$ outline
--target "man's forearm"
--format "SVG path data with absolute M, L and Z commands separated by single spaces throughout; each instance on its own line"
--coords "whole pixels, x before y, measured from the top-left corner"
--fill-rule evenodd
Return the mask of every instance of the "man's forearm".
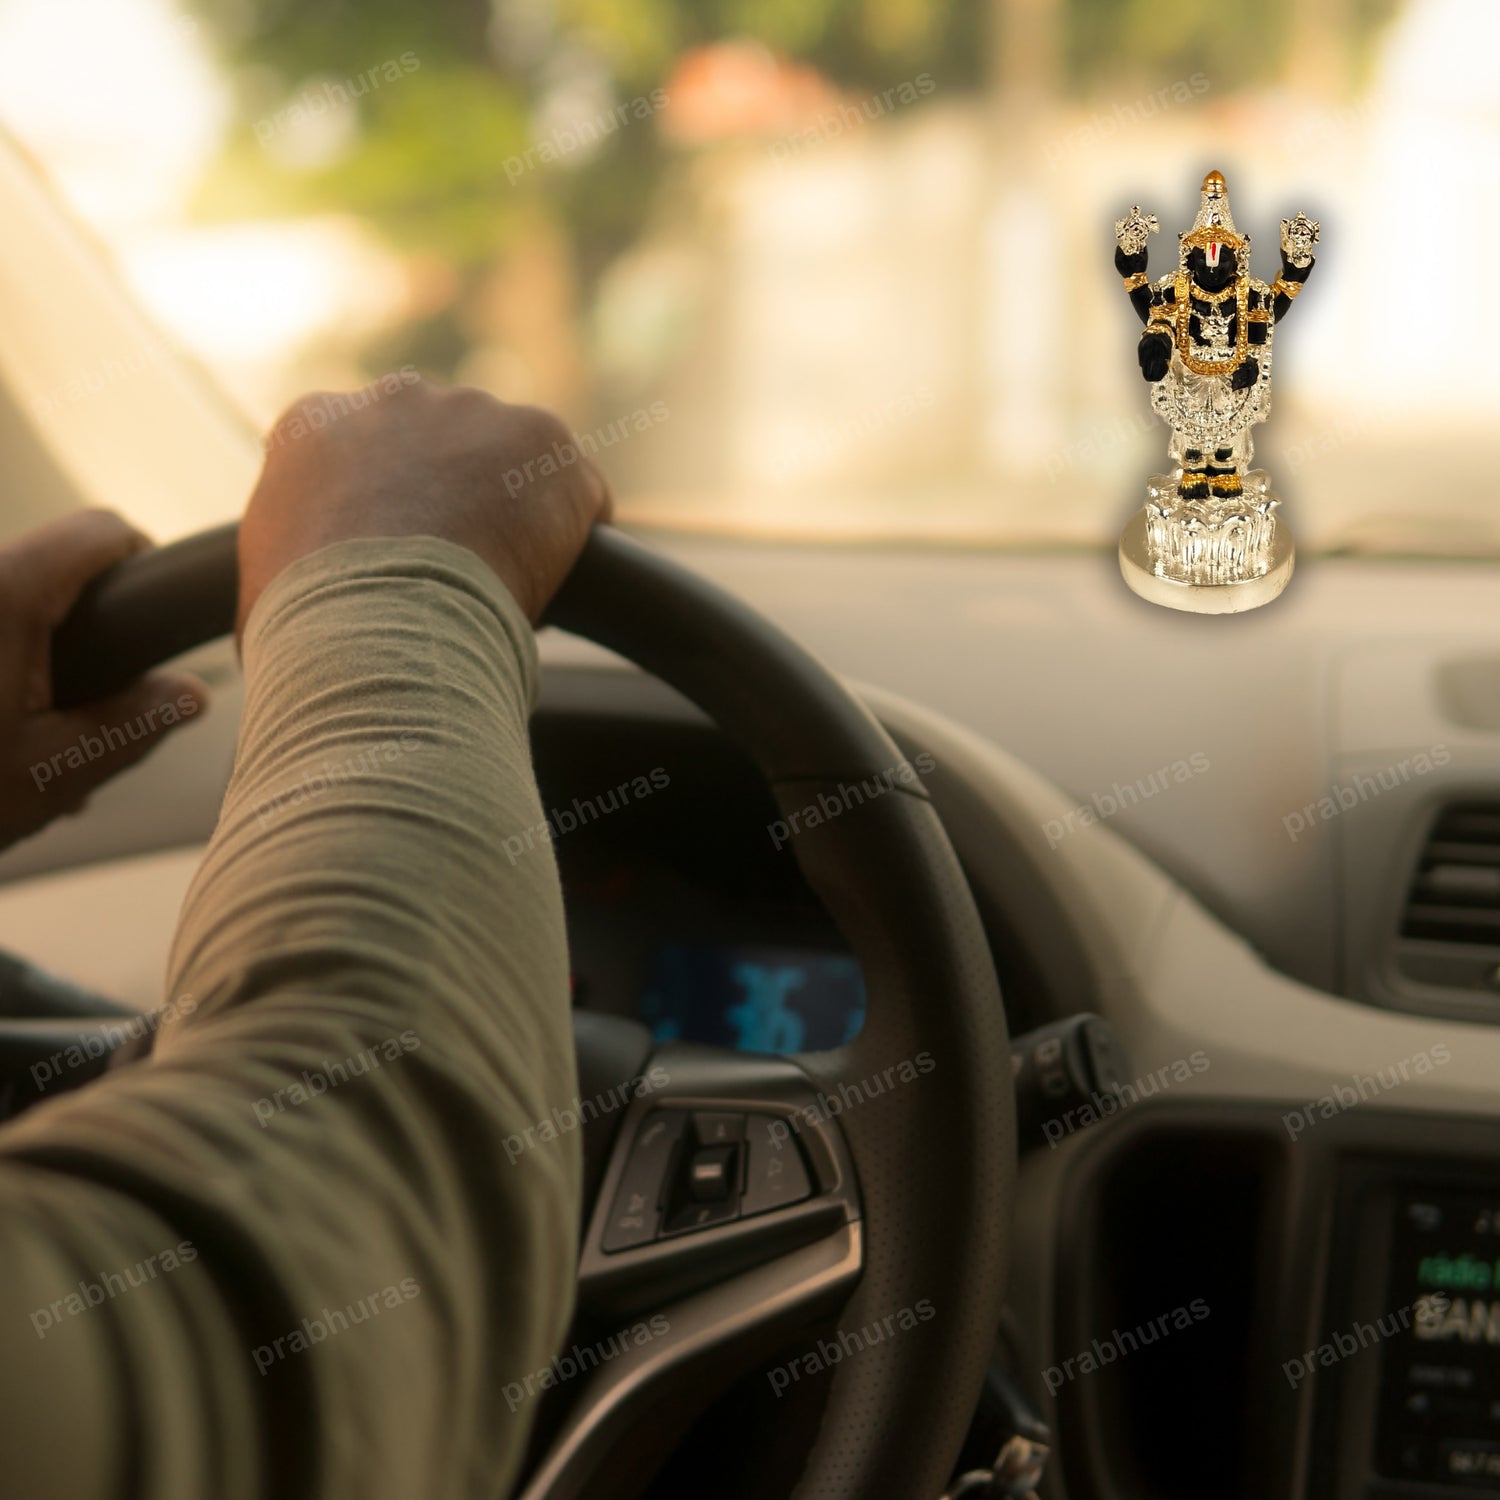
M 24 1231 L 10 1249 L 30 1308 L 99 1259 L 188 1242 L 194 1257 L 79 1317 L 59 1316 L 27 1363 L 80 1379 L 128 1349 L 136 1397 L 118 1417 L 182 1462 L 143 1495 L 197 1497 L 202 1473 L 226 1463 L 239 1477 L 212 1490 L 227 1497 L 316 1477 L 323 1493 L 368 1497 L 486 1493 L 517 1461 L 523 1420 L 498 1400 L 501 1385 L 544 1364 L 567 1319 L 578 1212 L 579 1144 L 565 1135 L 509 1160 L 500 1147 L 571 1093 L 573 1075 L 561 899 L 546 845 L 510 862 L 503 841 L 541 821 L 524 731 L 535 668 L 530 628 L 483 563 L 450 543 L 349 541 L 299 562 L 262 594 L 245 637 L 247 697 L 239 754 L 220 824 L 185 906 L 154 1057 L 28 1116 L 0 1137 L 0 1198 L 15 1197 Z M 274 1460 L 261 1474 L 217 1445 L 215 1413 L 243 1405 L 251 1415 L 220 1429 L 231 1448 L 249 1438 Z M 74 1197 L 91 1237 L 48 1258 L 41 1225 L 65 1235 Z M 183 1412 L 184 1391 L 197 1391 L 204 1410 Z

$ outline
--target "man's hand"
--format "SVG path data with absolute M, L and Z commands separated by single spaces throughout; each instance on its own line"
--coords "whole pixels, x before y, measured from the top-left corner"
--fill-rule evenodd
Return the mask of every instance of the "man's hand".
M 0 549 L 0 848 L 35 832 L 58 815 L 77 811 L 97 786 L 145 756 L 171 729 L 191 720 L 208 701 L 203 683 L 181 674 L 159 673 L 143 678 L 116 696 L 61 713 L 51 707 L 51 635 L 93 576 L 150 545 L 147 539 L 113 513 L 91 510 L 70 514 Z
M 268 435 L 266 460 L 239 531 L 240 588 L 237 627 L 240 632 L 260 592 L 289 564 L 325 546 L 347 539 L 426 535 L 455 542 L 475 552 L 493 569 L 534 623 L 568 572 L 596 521 L 608 519 L 612 503 L 607 484 L 559 419 L 537 408 L 510 406 L 472 387 L 442 388 L 419 379 L 390 390 L 388 379 L 349 396 L 310 395 L 291 406 Z

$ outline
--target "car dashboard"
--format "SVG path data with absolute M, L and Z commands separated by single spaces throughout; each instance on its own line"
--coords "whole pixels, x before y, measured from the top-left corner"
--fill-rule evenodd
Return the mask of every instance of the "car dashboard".
M 1500 1036 L 1491 913 L 1500 797 L 1500 615 L 1492 570 L 1478 566 L 1316 562 L 1264 621 L 1211 621 L 1203 632 L 1134 608 L 1098 556 L 902 556 L 678 543 L 680 556 L 749 598 L 853 679 L 940 811 L 968 877 L 994 954 L 1012 1036 L 1086 1012 L 1109 1023 L 1127 1061 L 1125 1086 L 1031 1143 L 1020 1164 L 1009 1307 L 996 1353 L 1059 1437 L 1048 1500 L 1186 1500 L 1203 1495 L 1421 1500 L 1500 1491 Z M 678 695 L 584 643 L 548 636 L 533 741 L 544 818 L 505 844 L 513 859 L 557 858 L 568 909 L 575 1007 L 641 1019 L 659 1037 L 786 1052 L 837 1045 L 859 1028 L 864 992 L 848 950 L 795 868 L 795 834 L 744 756 Z M 209 831 L 232 760 L 236 675 L 222 646 L 195 663 L 215 682 L 220 707 L 97 802 L 88 819 L 68 820 L 0 861 L 0 945 L 141 1005 L 155 1003 L 174 911 Z M 78 911 L 89 911 L 93 943 L 76 943 Z
M 529 858 L 545 845 L 557 859 L 568 917 L 574 1007 L 641 1020 L 658 1042 L 684 1041 L 781 1054 L 836 1047 L 854 1038 L 864 1018 L 865 996 L 859 967 L 776 833 L 781 813 L 751 764 L 676 696 L 633 678 L 635 702 L 627 702 L 617 674 L 584 672 L 553 681 L 533 723 L 533 750 L 545 817 L 515 858 Z

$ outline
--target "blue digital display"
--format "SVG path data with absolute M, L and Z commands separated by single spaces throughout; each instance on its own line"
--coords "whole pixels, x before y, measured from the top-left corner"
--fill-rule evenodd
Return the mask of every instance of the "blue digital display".
M 640 1013 L 657 1041 L 684 1040 L 748 1051 L 782 1054 L 835 1047 L 852 1040 L 862 1027 L 866 1005 L 864 981 L 858 963 L 850 956 L 804 949 L 681 944 L 666 944 L 653 951 Z

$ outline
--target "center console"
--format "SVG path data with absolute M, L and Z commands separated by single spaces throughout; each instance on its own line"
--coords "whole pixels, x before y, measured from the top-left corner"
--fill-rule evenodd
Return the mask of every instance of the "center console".
M 1061 1473 L 1048 1500 L 1281 1500 L 1500 1500 L 1500 1131 L 1487 1122 L 1356 1106 L 1292 1133 L 1275 1107 L 1162 1101 L 1134 1109 L 1064 1145 L 1071 1159 L 1037 1164 L 1060 1189 L 1053 1324 L 1044 1341 L 1043 1414 L 1057 1433 Z
M 1381 1160 L 1360 1158 L 1344 1164 L 1329 1277 L 1329 1330 L 1316 1358 L 1322 1371 L 1321 1430 L 1314 1456 L 1331 1495 L 1362 1500 L 1451 1500 L 1464 1495 L 1500 1495 L 1500 1171 L 1457 1159 L 1398 1157 Z

